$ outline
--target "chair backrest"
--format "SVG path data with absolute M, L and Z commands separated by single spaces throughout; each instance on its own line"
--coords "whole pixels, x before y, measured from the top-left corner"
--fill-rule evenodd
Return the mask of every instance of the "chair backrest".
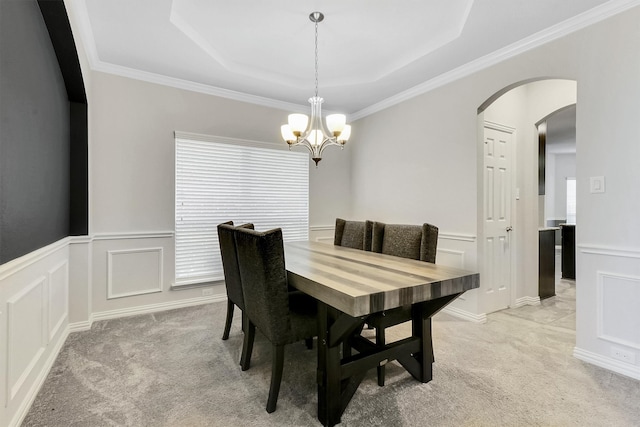
M 437 247 L 438 228 L 432 225 L 427 223 L 420 225 L 386 224 L 378 222 L 374 222 L 372 236 L 372 251 L 380 253 L 435 263 Z
M 244 302 L 235 241 L 234 235 L 234 231 L 237 227 L 233 227 L 233 220 L 217 225 L 218 236 L 225 280 L 225 284 L 228 298 L 242 310 L 245 311 Z M 239 227 L 250 229 L 254 228 L 253 224 L 244 224 Z
M 290 330 L 289 303 L 288 287 L 282 233 L 280 228 L 262 232 L 237 228 L 235 232 L 235 236 L 240 274 L 243 286 L 243 291 L 245 306 L 245 312 L 253 324 L 274 344 L 285 344 Z
M 372 233 L 373 223 L 370 221 L 348 221 L 340 218 L 336 218 L 336 222 L 334 238 L 334 245 L 348 247 L 362 250 L 371 251 Z

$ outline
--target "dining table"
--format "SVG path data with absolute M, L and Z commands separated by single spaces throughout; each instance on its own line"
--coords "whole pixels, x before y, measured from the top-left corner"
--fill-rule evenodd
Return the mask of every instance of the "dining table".
M 339 423 L 342 415 L 367 372 L 371 369 L 394 360 L 398 361 L 416 380 L 425 383 L 432 379 L 433 351 L 431 317 L 464 292 L 479 287 L 479 273 L 447 266 L 313 241 L 285 241 L 285 262 L 289 284 L 318 300 L 318 327 L 317 363 L 318 419 L 325 426 L 333 426 Z M 382 346 L 377 345 L 360 335 L 369 316 L 376 313 L 393 313 L 393 309 L 411 305 L 411 336 Z M 341 350 L 355 348 L 356 353 Z

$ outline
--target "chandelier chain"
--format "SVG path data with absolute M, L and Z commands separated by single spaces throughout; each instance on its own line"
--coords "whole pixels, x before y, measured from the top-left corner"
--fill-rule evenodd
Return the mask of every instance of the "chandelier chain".
M 315 96 L 318 97 L 318 23 L 316 20 L 315 25 Z

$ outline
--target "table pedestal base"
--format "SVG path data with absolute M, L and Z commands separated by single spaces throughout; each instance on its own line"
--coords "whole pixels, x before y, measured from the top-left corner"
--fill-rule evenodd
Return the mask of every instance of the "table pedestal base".
M 366 317 L 354 318 L 326 304 L 319 302 L 318 366 L 317 370 L 318 392 L 318 417 L 323 426 L 333 426 L 340 423 L 340 418 L 365 375 L 367 371 L 389 361 L 396 360 L 417 380 L 426 383 L 432 379 L 432 365 L 434 361 L 430 318 L 461 294 L 457 293 L 412 305 L 412 336 L 380 347 L 358 334 L 366 321 Z M 348 346 L 358 350 L 357 354 L 341 358 L 341 348 L 348 339 Z

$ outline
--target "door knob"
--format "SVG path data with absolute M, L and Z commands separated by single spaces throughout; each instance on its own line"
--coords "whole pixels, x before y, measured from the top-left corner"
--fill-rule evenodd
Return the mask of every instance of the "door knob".
M 507 226 L 506 229 L 507 232 L 511 232 L 512 230 L 512 226 Z

